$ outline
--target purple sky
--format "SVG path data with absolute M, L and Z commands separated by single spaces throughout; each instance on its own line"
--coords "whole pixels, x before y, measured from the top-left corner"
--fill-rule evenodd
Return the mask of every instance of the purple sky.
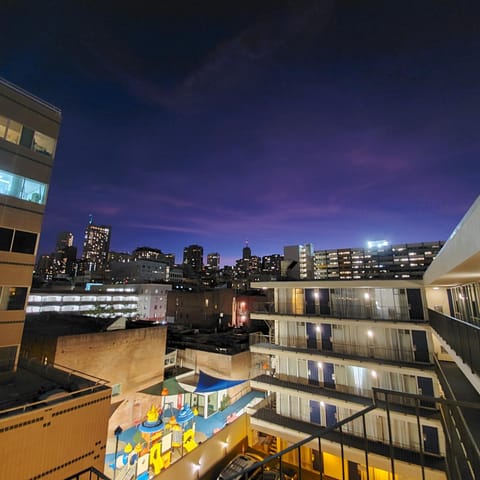
M 478 2 L 446 1 L 263 1 L 219 2 L 199 1 L 5 2 L 0 6 L 0 30 L 5 41 L 0 43 L 0 75 L 63 109 L 63 121 L 45 218 L 40 253 L 53 250 L 57 233 L 66 230 L 74 232 L 79 250 L 90 212 L 96 223 L 112 225 L 112 250 L 129 251 L 144 244 L 176 254 L 179 262 L 184 245 L 202 244 L 205 253 L 219 251 L 225 264 L 240 256 L 246 238 L 256 256 L 283 252 L 284 245 L 312 242 L 316 249 L 364 245 L 368 239 L 386 239 L 396 243 L 446 239 L 480 191 L 480 39 Z

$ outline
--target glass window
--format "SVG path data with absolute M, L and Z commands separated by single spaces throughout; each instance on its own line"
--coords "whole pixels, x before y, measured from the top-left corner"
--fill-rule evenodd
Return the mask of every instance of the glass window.
M 31 129 L 27 127 L 23 127 L 20 140 L 20 144 L 30 149 L 32 146 L 34 131 Z
M 27 287 L 2 287 L 0 298 L 0 310 L 24 310 L 25 304 L 27 293 Z
M 40 153 L 50 156 L 54 156 L 55 145 L 56 141 L 52 138 L 37 131 L 34 133 L 33 144 L 33 150 Z
M 14 370 L 15 361 L 17 350 L 17 346 L 9 346 L 0 348 L 0 372 L 6 372 Z
M 6 136 L 6 140 L 12 143 L 18 144 L 19 143 L 21 134 L 22 126 L 21 124 L 12 120 L 9 120 Z
M 18 230 L 16 230 L 12 248 L 12 252 L 31 254 L 34 254 L 36 245 L 37 238 L 37 234 Z
M 0 170 L 0 194 L 10 196 L 35 203 L 44 204 L 46 203 L 47 185 L 37 181 L 22 177 L 18 175 L 12 174 L 3 170 Z
M 0 116 L 0 138 L 4 138 L 6 133 L 7 127 L 8 119 L 2 116 Z
M 0 250 L 3 251 L 10 251 L 13 235 L 13 231 L 12 229 L 4 228 L 0 227 Z

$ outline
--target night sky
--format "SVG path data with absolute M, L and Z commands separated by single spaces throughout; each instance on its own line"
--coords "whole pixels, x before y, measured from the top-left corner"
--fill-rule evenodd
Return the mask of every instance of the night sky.
M 84 229 L 91 212 L 97 224 L 112 225 L 112 250 L 127 251 L 145 245 L 175 253 L 180 263 L 184 245 L 202 244 L 205 253 L 219 251 L 223 262 L 231 265 L 248 239 L 253 254 L 283 253 L 283 245 L 313 243 L 315 249 L 362 246 L 370 239 L 387 239 L 393 243 L 445 240 L 478 195 L 480 175 L 480 1 L 312 1 L 308 0 L 202 1 L 2 1 L 0 8 L 0 76 L 62 108 L 63 118 L 39 253 L 52 252 L 58 232 L 73 231 L 80 254 Z

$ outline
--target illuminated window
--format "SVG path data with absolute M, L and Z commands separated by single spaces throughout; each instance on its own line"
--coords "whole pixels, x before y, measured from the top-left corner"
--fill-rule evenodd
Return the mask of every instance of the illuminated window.
M 0 170 L 0 194 L 17 198 L 34 203 L 45 204 L 46 202 L 47 185 L 43 183 L 4 171 L 5 170 Z
M 56 143 L 54 139 L 37 131 L 33 135 L 33 150 L 40 153 L 53 157 Z
M 12 120 L 9 120 L 5 137 L 6 140 L 10 142 L 15 144 L 19 144 L 22 127 L 23 126 L 19 123 Z

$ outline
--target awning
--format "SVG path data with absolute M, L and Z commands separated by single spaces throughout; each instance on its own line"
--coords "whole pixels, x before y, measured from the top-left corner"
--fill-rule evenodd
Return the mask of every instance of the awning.
M 153 395 L 162 396 L 162 391 L 167 388 L 168 392 L 168 395 L 175 395 L 188 392 L 180 386 L 175 378 L 170 378 L 160 383 L 151 386 L 141 391 L 143 393 Z
M 247 380 L 230 380 L 222 379 L 208 375 L 201 370 L 199 373 L 199 378 L 197 386 L 195 390 L 196 393 L 206 393 L 213 392 L 229 388 L 240 384 L 245 382 Z

